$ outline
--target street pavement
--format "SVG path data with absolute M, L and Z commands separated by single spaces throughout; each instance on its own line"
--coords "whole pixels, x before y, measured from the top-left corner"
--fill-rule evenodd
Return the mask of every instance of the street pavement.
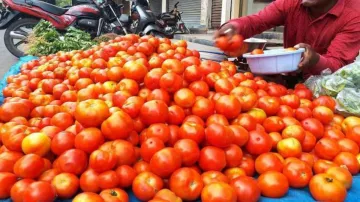
M 4 34 L 5 30 L 1 30 L 0 33 L 0 78 L 3 78 L 3 75 L 8 71 L 9 67 L 13 65 L 13 64 L 17 62 L 17 58 L 12 55 L 11 54 L 6 48 L 4 44 Z

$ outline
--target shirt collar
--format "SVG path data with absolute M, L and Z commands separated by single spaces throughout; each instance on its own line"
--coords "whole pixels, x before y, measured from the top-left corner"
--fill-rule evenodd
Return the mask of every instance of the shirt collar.
M 331 14 L 336 16 L 339 17 L 343 11 L 345 6 L 345 0 L 338 0 L 338 1 L 330 11 L 328 11 L 328 14 Z
M 324 15 L 330 14 L 331 15 L 335 15 L 333 16 L 339 17 L 343 11 L 345 7 L 345 0 L 338 0 L 338 2 L 325 14 Z M 306 10 L 308 9 L 306 8 L 305 8 Z M 304 8 L 302 5 L 301 6 Z

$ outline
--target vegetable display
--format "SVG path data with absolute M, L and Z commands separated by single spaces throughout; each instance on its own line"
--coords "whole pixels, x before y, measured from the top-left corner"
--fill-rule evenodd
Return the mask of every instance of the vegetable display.
M 82 50 L 90 48 L 92 45 L 96 44 L 91 38 L 90 34 L 72 27 L 68 28 L 65 33 L 59 33 L 51 23 L 47 21 L 42 20 L 34 27 L 34 31 L 30 35 L 28 39 L 29 43 L 28 44 L 26 53 L 31 55 L 40 56 L 52 54 L 56 53 L 60 51 Z
M 299 84 L 293 89 L 288 89 L 281 85 L 267 81 L 250 73 L 237 73 L 234 63 L 226 61 L 220 63 L 208 60 L 200 60 L 199 51 L 188 49 L 185 41 L 177 41 L 149 36 L 125 35 L 86 49 L 48 55 L 24 64 L 19 74 L 7 78 L 8 85 L 3 89 L 5 99 L 0 108 L 0 138 L 2 145 L 0 149 L 0 199 L 10 198 L 14 201 L 53 201 L 57 199 L 70 199 L 75 202 L 100 202 L 129 201 L 129 195 L 125 190 L 131 189 L 138 200 L 150 202 L 175 202 L 200 200 L 204 202 L 247 202 L 258 201 L 261 197 L 280 198 L 285 196 L 291 188 L 308 188 L 315 201 L 344 201 L 353 184 L 353 176 L 360 172 L 360 118 L 352 116 L 346 118 L 335 113 L 336 100 L 326 95 L 313 99 L 313 93 L 303 84 Z
M 360 116 L 360 93 L 359 89 L 360 83 L 360 62 L 355 62 L 346 66 L 331 74 L 331 71 L 327 70 L 323 71 L 322 75 L 318 76 L 313 76 L 308 79 L 305 83 L 314 93 L 317 96 L 322 95 L 326 95 L 331 96 L 335 98 L 337 102 L 337 111 L 345 114 L 349 114 L 353 115 Z

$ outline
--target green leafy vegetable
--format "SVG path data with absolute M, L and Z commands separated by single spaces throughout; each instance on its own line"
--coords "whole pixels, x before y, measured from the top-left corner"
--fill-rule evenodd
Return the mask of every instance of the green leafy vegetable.
M 53 27 L 51 23 L 43 20 L 42 20 L 35 26 L 33 31 L 28 38 L 28 45 L 26 53 L 31 55 L 40 56 L 52 54 L 56 53 L 60 51 L 82 50 L 90 48 L 93 45 L 97 43 L 92 40 L 90 34 L 72 27 L 68 28 L 64 34 L 62 35 Z

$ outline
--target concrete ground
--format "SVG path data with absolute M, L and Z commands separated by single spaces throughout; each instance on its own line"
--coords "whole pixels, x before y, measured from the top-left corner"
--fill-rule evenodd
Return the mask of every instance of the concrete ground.
M 6 48 L 4 44 L 4 34 L 5 30 L 1 30 L 0 33 L 0 78 L 2 78 L 4 74 L 8 71 L 9 67 L 16 63 L 18 59 L 12 55 L 10 53 Z

